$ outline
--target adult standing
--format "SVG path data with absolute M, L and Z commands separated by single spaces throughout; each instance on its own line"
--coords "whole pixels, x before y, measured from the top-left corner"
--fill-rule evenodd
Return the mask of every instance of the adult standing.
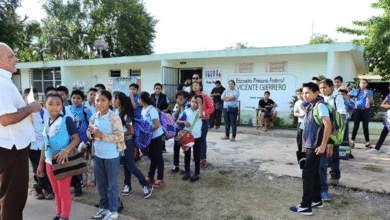
M 191 104 L 192 97 L 196 95 L 202 95 L 202 96 L 204 100 L 204 110 L 203 108 L 204 113 L 204 117 L 202 120 L 202 125 L 201 132 L 202 130 L 201 141 L 201 153 L 200 157 L 201 161 L 201 167 L 206 169 L 207 165 L 206 155 L 207 153 L 207 144 L 206 139 L 208 131 L 209 119 L 210 115 L 214 110 L 214 106 L 212 101 L 209 96 L 203 93 L 203 86 L 201 82 L 193 82 L 192 86 L 192 90 L 189 95 L 190 99 L 189 101 Z
M 26 203 L 28 192 L 29 169 L 28 158 L 31 141 L 35 141 L 34 129 L 30 115 L 41 110 L 41 105 L 36 101 L 26 105 L 16 86 L 13 83 L 11 78 L 13 73 L 17 72 L 16 65 L 18 60 L 10 47 L 4 43 L 0 43 L 0 219 L 5 220 L 23 220 L 23 210 Z
M 235 141 L 237 126 L 238 104 L 238 99 L 240 95 L 240 94 L 239 90 L 235 88 L 235 84 L 236 85 L 234 80 L 230 80 L 229 83 L 229 89 L 224 91 L 221 98 L 224 102 L 223 106 L 223 110 L 225 125 L 225 137 L 222 139 L 226 140 L 229 139 L 230 131 L 230 125 L 232 128 L 232 138 L 230 139 L 232 142 Z
M 198 82 L 202 83 L 202 81 L 201 74 L 198 72 L 194 72 L 192 78 L 192 83 L 196 82 Z M 191 83 L 191 86 L 190 86 L 184 89 L 186 90 L 183 91 L 187 91 L 185 92 L 190 93 L 192 89 L 192 85 Z M 206 89 L 205 90 L 204 87 L 202 92 L 205 94 L 208 94 L 206 90 Z
M 216 129 L 219 129 L 221 122 L 222 112 L 224 103 L 221 99 L 221 95 L 223 94 L 226 89 L 222 86 L 220 81 L 219 80 L 215 82 L 215 86 L 216 86 L 212 91 L 210 96 L 213 98 L 214 106 L 214 111 L 210 116 L 209 128 L 213 128 L 215 123 Z

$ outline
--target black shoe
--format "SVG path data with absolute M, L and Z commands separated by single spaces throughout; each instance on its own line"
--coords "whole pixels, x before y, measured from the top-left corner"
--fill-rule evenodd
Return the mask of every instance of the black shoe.
M 220 127 L 221 126 L 217 126 L 216 129 L 219 129 Z
M 191 182 L 195 182 L 195 181 L 199 180 L 199 175 L 195 175 L 197 174 L 193 175 L 190 179 Z
M 182 179 L 185 181 L 189 179 L 190 178 L 190 174 L 188 173 L 184 173 Z
M 75 186 L 74 189 L 74 196 L 76 196 L 77 197 L 82 195 L 83 194 L 82 190 L 81 185 L 77 185 L 79 186 Z
M 211 129 L 215 126 L 209 126 L 209 129 Z
M 184 168 L 182 171 L 181 169 L 180 175 L 184 175 L 185 171 Z
M 123 202 L 121 201 L 120 201 L 118 209 L 118 213 L 120 213 L 124 208 Z
M 57 215 L 57 216 L 52 219 L 55 220 L 60 220 L 61 216 L 60 218 L 60 215 Z
M 176 166 L 175 166 L 171 169 L 171 173 L 176 173 L 180 171 L 180 168 Z

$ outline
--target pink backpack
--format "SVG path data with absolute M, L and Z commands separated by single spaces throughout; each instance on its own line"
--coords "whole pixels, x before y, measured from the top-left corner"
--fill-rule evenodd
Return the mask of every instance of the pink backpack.
M 160 125 L 162 128 L 165 134 L 166 140 L 170 139 L 175 137 L 176 133 L 176 127 L 175 122 L 173 116 L 172 116 L 169 114 L 161 112 L 159 109 L 153 106 L 158 112 L 159 114 L 159 119 Z M 147 116 L 151 115 L 148 112 Z

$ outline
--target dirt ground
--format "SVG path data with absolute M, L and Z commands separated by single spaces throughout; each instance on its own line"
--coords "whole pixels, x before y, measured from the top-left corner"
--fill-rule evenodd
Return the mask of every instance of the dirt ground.
M 296 145 L 292 130 L 287 136 L 285 131 L 275 130 L 253 134 L 242 129 L 241 133 L 237 135 L 236 142 L 224 141 L 219 139 L 224 135 L 220 132 L 210 131 L 208 137 L 208 154 L 209 167 L 201 170 L 200 180 L 196 183 L 184 182 L 179 174 L 170 174 L 173 158 L 173 141 L 167 141 L 167 151 L 164 155 L 165 165 L 165 177 L 166 185 L 161 189 L 156 189 L 150 199 L 142 199 L 142 189 L 137 180 L 133 175 L 132 180 L 133 195 L 129 196 L 121 196 L 125 207 L 122 213 L 139 219 L 292 219 L 300 219 L 304 217 L 290 212 L 288 207 L 299 204 L 302 196 L 302 181 L 297 170 L 295 157 Z M 313 209 L 314 215 L 311 219 L 390 219 L 390 187 L 388 183 L 390 156 L 386 155 L 388 146 L 384 146 L 381 155 L 369 155 L 365 152 L 364 146 L 358 144 L 354 152 L 355 160 L 341 161 L 342 175 L 339 186 L 329 189 L 333 201 L 324 204 L 324 209 Z M 95 188 L 84 188 L 84 196 L 73 198 L 77 201 L 92 205 L 98 203 L 99 197 Z M 146 175 L 149 165 L 149 160 L 145 156 L 137 165 Z M 123 171 L 120 176 L 121 190 L 123 189 Z M 181 168 L 183 164 L 183 154 L 181 154 Z

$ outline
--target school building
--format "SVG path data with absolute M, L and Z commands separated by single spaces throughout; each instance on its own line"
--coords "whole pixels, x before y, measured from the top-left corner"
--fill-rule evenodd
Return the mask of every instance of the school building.
M 177 85 L 192 77 L 193 72 L 198 72 L 202 74 L 204 88 L 210 93 L 216 80 L 220 80 L 225 88 L 229 87 L 226 82 L 231 79 L 235 80 L 240 91 L 241 118 L 252 122 L 259 100 L 267 90 L 271 92 L 271 97 L 278 105 L 279 116 L 288 119 L 291 112 L 290 103 L 297 88 L 301 87 L 302 83 L 310 81 L 314 75 L 320 74 L 332 79 L 339 75 L 343 77 L 345 83 L 360 75 L 368 73 L 363 57 L 363 47 L 352 43 L 335 43 L 333 44 L 305 45 L 278 47 L 193 52 L 110 58 L 78 60 L 66 60 L 42 62 L 22 63 L 17 64 L 18 74 L 14 74 L 14 81 L 20 91 L 31 86 L 38 89 L 42 93 L 47 86 L 56 86 L 62 84 L 71 89 L 73 84 L 78 81 L 86 83 L 86 90 L 98 83 L 109 84 L 118 77 L 130 77 L 139 79 L 143 91 L 153 92 L 153 85 L 158 82 L 164 85 L 164 93 L 168 94 L 171 102 L 175 102 L 174 97 Z

